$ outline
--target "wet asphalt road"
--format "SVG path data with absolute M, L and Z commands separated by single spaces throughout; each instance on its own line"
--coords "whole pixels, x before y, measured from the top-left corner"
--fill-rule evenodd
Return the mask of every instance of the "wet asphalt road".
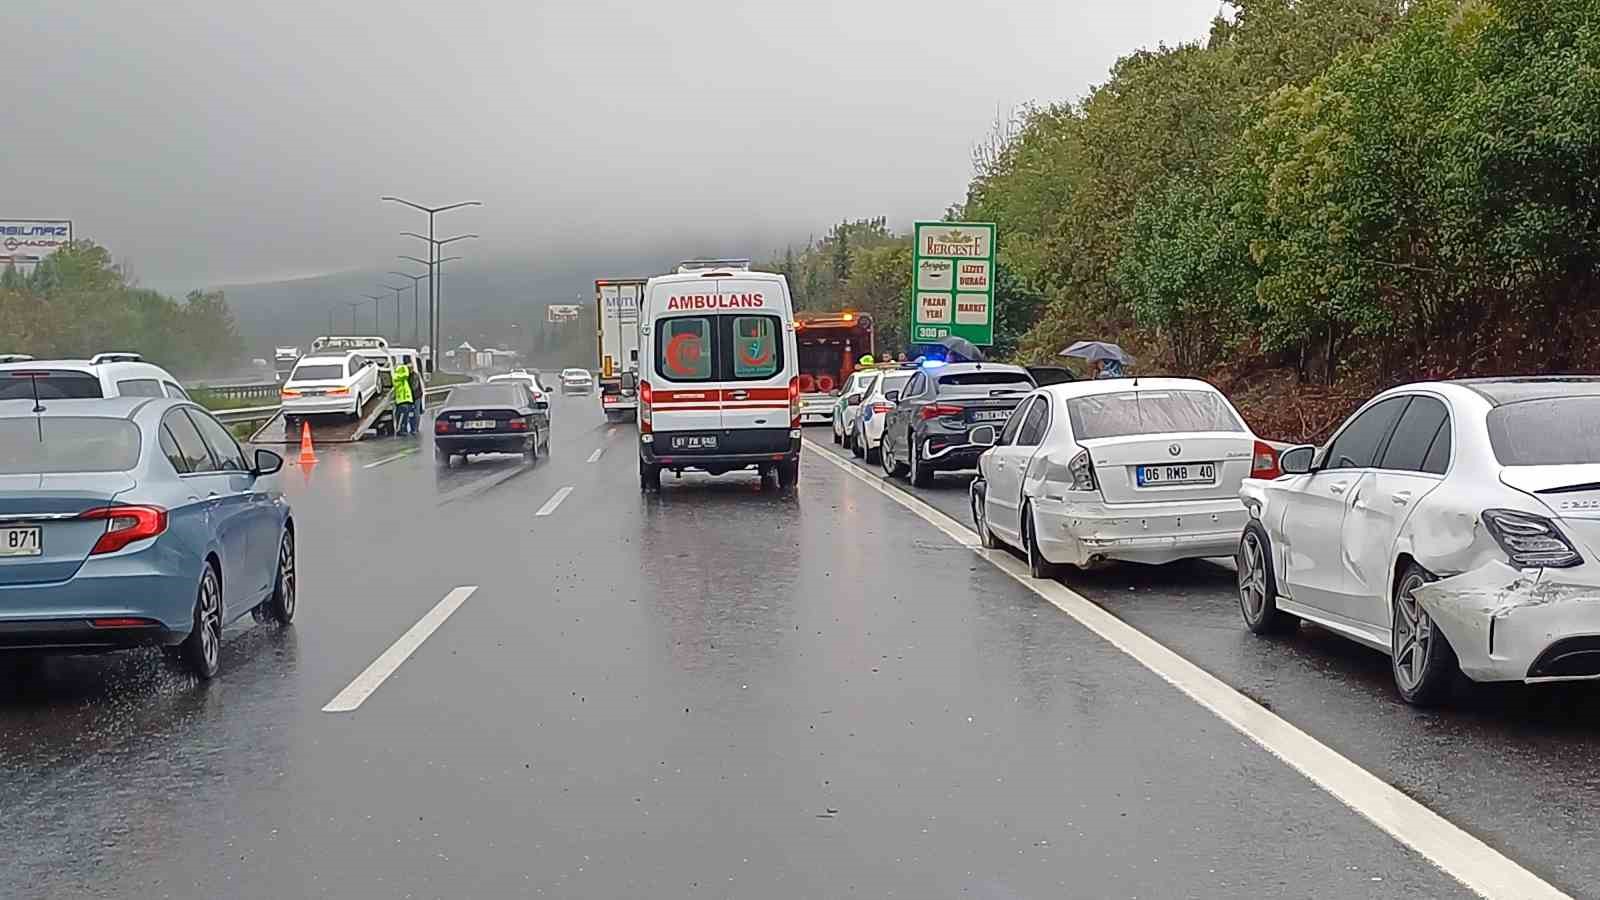
M 17 897 L 389 897 L 1451 897 L 1465 894 L 1455 882 L 1015 581 L 827 461 L 809 457 L 796 494 L 762 493 L 751 476 L 668 478 L 661 497 L 638 494 L 631 426 L 606 427 L 590 398 L 559 403 L 552 456 L 531 466 L 507 456 L 439 472 L 427 447 L 389 439 L 324 450 L 318 466 L 281 475 L 300 529 L 300 610 L 293 628 L 236 625 L 227 636 L 221 678 L 203 686 L 173 672 L 156 653 L 58 659 L 0 682 L 0 884 Z M 1278 644 L 1255 641 L 1238 628 L 1225 569 L 1203 565 L 1101 572 L 1073 586 L 1579 897 L 1600 892 L 1591 836 L 1593 695 L 1481 695 L 1442 713 L 1413 714 L 1388 698 L 1383 661 L 1310 631 Z M 478 588 L 354 713 L 326 714 L 321 708 L 449 592 Z M 928 495 L 964 518 L 965 488 L 954 480 Z

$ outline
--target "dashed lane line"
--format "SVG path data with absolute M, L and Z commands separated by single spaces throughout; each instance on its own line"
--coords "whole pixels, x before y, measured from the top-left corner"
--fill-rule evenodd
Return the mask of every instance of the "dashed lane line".
M 434 632 L 477 590 L 477 586 L 461 586 L 451 591 L 398 639 L 321 710 L 327 713 L 353 712 L 358 709 L 412 654 Z
M 1025 565 L 1005 550 L 985 550 L 974 533 L 955 519 L 806 439 L 814 453 L 914 514 L 969 549 L 1140 663 L 1350 808 L 1480 896 L 1521 900 L 1568 898 L 1566 894 L 1491 847 L 1148 636 L 1057 581 L 1032 579 Z
M 586 461 L 591 464 L 596 462 L 601 458 L 604 448 L 602 447 L 594 450 Z
M 364 465 L 363 469 L 372 469 L 403 458 L 413 455 L 417 452 L 416 448 L 412 448 L 372 462 Z
M 535 514 L 538 517 L 543 517 L 551 515 L 572 492 L 575 488 L 572 486 L 565 486 L 555 492 Z

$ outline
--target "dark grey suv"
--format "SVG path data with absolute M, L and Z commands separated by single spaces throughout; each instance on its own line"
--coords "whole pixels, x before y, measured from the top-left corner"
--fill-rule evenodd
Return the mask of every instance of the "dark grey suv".
M 906 385 L 886 419 L 880 460 L 886 477 L 908 474 L 914 486 L 931 486 L 935 471 L 973 469 L 988 445 L 975 445 L 968 440 L 969 430 L 982 424 L 1002 425 L 1019 403 L 1037 386 L 1027 370 L 1018 366 L 990 363 L 954 363 L 921 368 Z

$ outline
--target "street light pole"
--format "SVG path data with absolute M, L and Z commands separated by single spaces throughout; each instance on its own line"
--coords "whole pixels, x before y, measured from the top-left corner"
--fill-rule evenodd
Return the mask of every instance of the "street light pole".
M 357 332 L 356 311 L 360 306 L 364 305 L 366 301 L 343 301 L 351 308 L 351 334 L 353 335 Z
M 402 236 L 414 237 L 428 242 L 430 249 L 431 294 L 430 313 L 431 326 L 433 330 L 435 344 L 442 339 L 442 310 L 443 296 L 441 274 L 437 268 L 440 262 L 440 254 L 444 246 L 462 240 L 479 238 L 475 233 L 463 234 L 444 239 L 435 239 L 431 233 L 425 236 L 414 232 L 401 232 Z
M 430 243 L 429 264 L 430 295 L 429 300 L 430 328 L 430 351 L 435 368 L 437 368 L 439 319 L 437 307 L 436 287 L 434 277 L 434 269 L 438 256 L 438 245 L 434 240 L 434 217 L 438 213 L 469 206 L 482 206 L 482 203 L 475 201 L 457 203 L 439 207 L 426 207 L 398 197 L 385 195 L 380 200 L 399 203 L 427 214 L 429 223 L 427 239 Z
M 400 323 L 401 313 L 399 299 L 400 292 L 404 291 L 406 287 L 397 287 L 386 284 L 380 283 L 380 287 L 394 292 L 395 314 L 395 323 L 394 340 L 397 344 L 401 339 L 400 332 Z
M 415 348 L 420 350 L 418 315 L 418 282 L 431 276 L 432 270 L 430 266 L 428 274 L 418 275 L 392 270 L 387 273 L 411 279 L 411 288 L 413 295 L 413 336 L 412 343 Z
M 375 324 L 374 331 L 375 334 L 381 334 L 381 325 L 379 320 L 381 312 L 381 306 L 380 301 L 383 299 L 381 295 L 363 295 L 366 298 L 373 301 L 374 305 L 374 320 Z

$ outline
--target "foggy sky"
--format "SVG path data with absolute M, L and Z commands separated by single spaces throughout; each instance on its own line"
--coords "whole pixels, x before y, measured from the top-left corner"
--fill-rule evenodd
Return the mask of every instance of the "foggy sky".
M 486 239 L 457 245 L 479 258 L 604 253 L 607 247 L 734 235 L 782 246 L 844 217 L 887 215 L 894 226 L 937 215 L 964 195 L 973 147 L 999 113 L 1024 102 L 1078 98 L 1120 56 L 1138 47 L 1201 38 L 1219 7 L 1216 0 L 984 3 L 967 0 L 804 0 L 745 2 L 481 0 L 341 0 L 337 2 L 207 0 L 86 0 L 13 4 L 0 25 L 5 165 L 0 181 L 0 217 L 72 218 L 78 235 L 104 243 L 146 282 L 171 288 L 283 278 L 388 263 L 396 253 L 426 254 L 398 231 L 426 229 L 424 217 L 376 199 L 392 192 L 428 205 L 478 199 L 489 205 L 439 216 L 440 236 L 476 230 Z

